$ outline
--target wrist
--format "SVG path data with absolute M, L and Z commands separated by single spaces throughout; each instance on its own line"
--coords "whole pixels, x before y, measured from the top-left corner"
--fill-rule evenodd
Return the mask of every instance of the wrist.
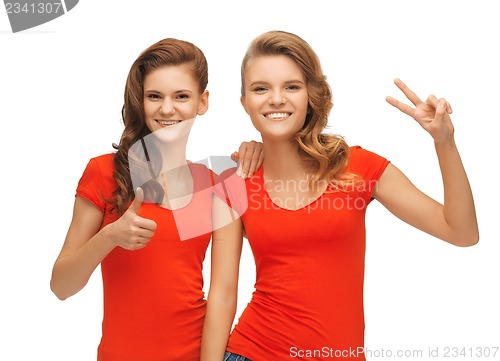
M 99 232 L 102 239 L 101 240 L 102 244 L 111 251 L 113 249 L 118 245 L 115 241 L 114 236 L 114 227 L 115 229 L 114 223 L 110 223 L 101 229 Z
M 455 142 L 454 137 L 447 138 L 449 139 L 438 141 L 434 140 L 434 144 L 436 151 L 444 151 L 452 149 L 456 149 L 456 145 Z

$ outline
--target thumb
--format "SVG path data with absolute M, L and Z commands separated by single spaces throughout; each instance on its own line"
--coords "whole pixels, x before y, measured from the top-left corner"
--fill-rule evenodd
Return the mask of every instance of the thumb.
M 440 122 L 442 122 L 445 114 L 447 111 L 447 105 L 445 101 L 443 100 L 439 100 L 439 102 L 436 108 L 435 119 L 435 121 Z
M 238 162 L 239 158 L 239 153 L 240 152 L 236 151 L 231 154 L 231 158 L 234 162 Z
M 140 213 L 139 212 L 144 199 L 144 193 L 142 188 L 140 187 L 138 187 L 135 192 L 135 197 L 132 203 L 129 208 L 129 210 L 130 210 L 136 214 Z

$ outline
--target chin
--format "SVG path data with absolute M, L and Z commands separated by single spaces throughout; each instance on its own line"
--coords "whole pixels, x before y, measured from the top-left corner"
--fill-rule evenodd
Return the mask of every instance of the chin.
M 155 138 L 161 141 L 166 142 L 173 142 L 187 138 L 189 136 L 192 126 L 194 122 L 194 118 L 190 120 L 185 120 L 177 124 L 168 126 L 161 127 L 152 133 Z

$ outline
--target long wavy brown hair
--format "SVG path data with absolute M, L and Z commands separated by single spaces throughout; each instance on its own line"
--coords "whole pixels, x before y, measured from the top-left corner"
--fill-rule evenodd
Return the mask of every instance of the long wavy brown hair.
M 294 34 L 288 32 L 275 30 L 263 33 L 252 41 L 243 59 L 241 69 L 241 96 L 245 97 L 245 88 L 244 77 L 247 66 L 250 61 L 257 57 L 273 55 L 285 55 L 295 62 L 301 70 L 305 78 L 308 95 L 308 109 L 306 119 L 303 127 L 296 135 L 296 139 L 299 145 L 299 155 L 308 170 L 311 174 L 310 185 L 313 186 L 323 179 L 336 187 L 352 177 L 344 173 L 347 165 L 349 156 L 349 147 L 342 136 L 324 133 L 324 131 L 328 124 L 328 117 L 333 105 L 331 88 L 327 82 L 317 55 L 306 41 Z
M 208 65 L 204 53 L 196 46 L 189 42 L 172 38 L 166 38 L 150 46 L 141 53 L 132 65 L 127 78 L 124 95 L 124 104 L 122 110 L 122 118 L 125 126 L 118 145 L 114 143 L 113 147 L 116 151 L 114 158 L 114 171 L 113 176 L 118 187 L 113 193 L 112 199 L 107 200 L 112 206 L 111 211 L 122 215 L 134 197 L 134 193 L 130 170 L 128 155 L 131 146 L 140 141 L 144 145 L 143 138 L 151 132 L 145 123 L 144 104 L 144 79 L 151 71 L 161 67 L 168 66 L 188 65 L 192 72 L 193 78 L 199 80 L 199 90 L 201 94 L 205 91 L 208 83 Z

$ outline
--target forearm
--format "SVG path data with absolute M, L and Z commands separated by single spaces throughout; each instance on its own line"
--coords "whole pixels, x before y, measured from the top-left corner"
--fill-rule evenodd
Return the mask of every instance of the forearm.
M 96 268 L 115 246 L 109 238 L 106 226 L 87 242 L 78 249 L 71 253 L 66 255 L 60 255 L 54 264 L 50 286 L 52 291 L 59 299 L 63 300 L 79 292 L 87 283 L 90 277 Z
M 477 221 L 473 197 L 470 185 L 456 145 L 453 139 L 444 143 L 436 143 L 435 146 L 442 175 L 444 190 L 444 204 L 443 213 L 450 230 L 451 239 L 451 243 L 461 246 L 468 246 L 477 243 L 479 236 Z
M 219 299 L 215 300 L 209 296 L 209 300 L 207 306 L 207 311 L 204 322 L 201 347 L 201 356 L 200 361 L 222 361 L 223 359 L 229 337 L 234 319 L 236 310 L 236 300 L 226 301 L 228 300 Z

